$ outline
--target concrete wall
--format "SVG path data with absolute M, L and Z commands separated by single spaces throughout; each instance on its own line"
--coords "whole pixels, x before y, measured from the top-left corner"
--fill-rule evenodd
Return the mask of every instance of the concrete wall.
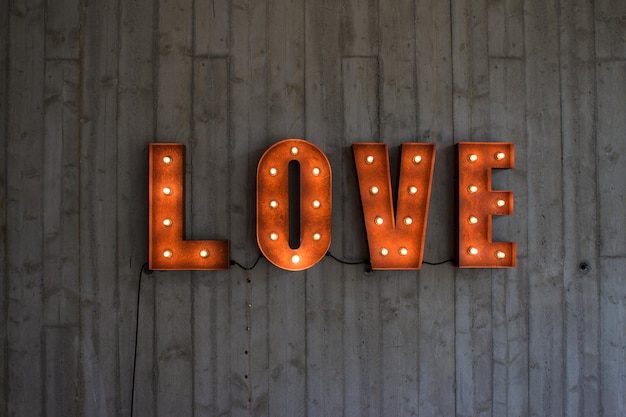
M 622 0 L 117 0 L 13 0 L 0 3 L 0 222 L 0 416 L 129 416 L 131 411 L 136 319 L 139 315 L 134 416 L 623 416 L 626 412 L 626 140 L 626 3 Z M 231 239 L 232 258 L 249 266 L 259 255 L 255 239 L 255 169 L 260 156 L 272 144 L 287 137 L 304 137 L 324 150 L 334 170 L 332 254 L 347 261 L 368 258 L 351 145 L 358 141 L 383 141 L 390 146 L 393 167 L 397 167 L 399 144 L 408 141 L 435 142 L 438 148 L 424 258 L 434 263 L 455 257 L 454 144 L 460 141 L 514 141 L 517 169 L 496 174 L 495 185 L 515 191 L 515 215 L 494 221 L 495 239 L 518 242 L 518 267 L 511 270 L 461 270 L 448 263 L 412 272 L 365 272 L 364 265 L 342 265 L 329 257 L 303 273 L 281 271 L 262 259 L 250 273 L 237 267 L 221 272 L 157 272 L 142 277 L 138 312 L 138 276 L 147 257 L 147 150 L 149 142 L 172 141 L 187 144 L 187 238 Z

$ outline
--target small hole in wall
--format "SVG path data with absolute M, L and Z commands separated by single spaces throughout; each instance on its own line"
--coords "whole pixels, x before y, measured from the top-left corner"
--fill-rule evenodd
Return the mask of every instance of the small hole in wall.
M 590 264 L 588 262 L 584 261 L 579 264 L 579 270 L 583 272 L 586 272 L 590 270 L 591 268 Z

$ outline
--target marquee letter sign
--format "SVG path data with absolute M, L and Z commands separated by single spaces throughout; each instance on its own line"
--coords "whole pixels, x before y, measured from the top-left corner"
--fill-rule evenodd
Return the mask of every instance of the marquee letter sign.
M 150 145 L 149 176 L 149 268 L 153 270 L 220 270 L 229 268 L 229 242 L 216 240 L 192 241 L 184 240 L 184 196 L 183 191 L 185 162 L 184 157 L 184 145 L 176 143 L 154 143 Z
M 330 164 L 324 153 L 314 145 L 301 139 L 287 139 L 273 145 L 264 154 L 259 161 L 257 173 L 257 239 L 260 250 L 271 263 L 285 270 L 298 271 L 310 268 L 324 257 L 330 245 L 331 237 L 331 206 L 332 192 L 331 188 L 332 176 Z M 300 243 L 294 248 L 290 247 L 289 206 L 289 164 L 293 161 L 299 162 L 300 182 L 300 235 L 294 239 Z
M 376 143 L 354 143 L 353 149 L 364 216 L 372 269 L 382 270 L 421 269 L 435 156 L 435 144 L 403 143 L 402 150 L 397 205 L 397 220 L 394 215 L 392 192 L 388 160 L 388 149 L 386 144 Z
M 259 250 L 274 266 L 291 271 L 300 271 L 312 267 L 326 255 L 331 243 L 332 180 L 331 166 L 324 153 L 312 143 L 299 139 L 286 139 L 271 146 L 262 156 L 257 168 L 256 231 Z M 353 149 L 372 268 L 378 270 L 420 269 L 423 261 L 424 245 L 435 158 L 435 144 L 407 143 L 402 144 L 397 208 L 394 212 L 387 145 L 382 143 L 353 143 Z M 510 268 L 516 266 L 516 244 L 512 242 L 492 242 L 492 216 L 513 214 L 513 192 L 492 190 L 492 169 L 514 168 L 514 145 L 510 143 L 463 142 L 457 145 L 458 205 L 458 267 L 463 268 Z M 198 270 L 229 269 L 229 240 L 184 241 L 184 145 L 177 143 L 152 143 L 150 147 L 149 172 L 149 268 L 155 270 Z
M 514 145 L 510 143 L 489 143 L 465 142 L 457 144 L 458 172 L 458 196 L 459 268 L 493 268 L 516 267 L 516 246 L 514 242 L 492 242 L 492 215 L 511 215 L 513 211 L 513 193 L 509 191 L 491 191 L 492 168 L 514 168 Z

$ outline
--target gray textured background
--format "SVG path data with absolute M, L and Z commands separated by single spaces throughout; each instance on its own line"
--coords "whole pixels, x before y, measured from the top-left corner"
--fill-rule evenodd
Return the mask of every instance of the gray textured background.
M 147 258 L 147 147 L 152 141 L 173 141 L 187 144 L 187 238 L 231 239 L 232 258 L 249 265 L 256 259 L 254 198 L 256 164 L 266 148 L 282 138 L 304 137 L 324 150 L 334 170 L 333 255 L 352 261 L 368 256 L 351 146 L 356 141 L 387 142 L 395 168 L 402 141 L 433 141 L 438 147 L 425 252 L 427 262 L 454 257 L 454 143 L 461 141 L 513 141 L 516 147 L 516 169 L 496 174 L 495 184 L 515 192 L 515 215 L 495 221 L 495 238 L 518 242 L 518 268 L 511 270 L 460 270 L 449 264 L 423 267 L 422 271 L 364 273 L 364 266 L 344 266 L 328 258 L 303 273 L 284 272 L 263 261 L 248 275 L 238 267 L 224 272 L 157 272 L 142 279 L 135 406 L 135 416 L 225 416 L 623 416 L 626 411 L 626 57 L 626 3 L 622 0 L 212 0 L 0 1 L 0 268 L 0 416 L 129 416 L 139 271 Z

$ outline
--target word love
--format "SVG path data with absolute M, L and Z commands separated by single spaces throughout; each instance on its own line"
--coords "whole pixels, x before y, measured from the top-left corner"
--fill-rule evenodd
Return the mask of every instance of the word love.
M 258 246 L 265 257 L 277 267 L 292 271 L 306 270 L 319 262 L 326 255 L 331 243 L 332 177 L 331 167 L 325 154 L 312 143 L 298 139 L 286 139 L 271 146 L 260 159 L 257 170 L 256 229 Z M 435 144 L 421 143 L 403 143 L 402 148 L 397 207 L 394 211 L 387 145 L 378 143 L 354 143 L 353 148 L 372 269 L 380 270 L 421 269 L 435 157 Z M 457 144 L 458 200 L 458 266 L 462 268 L 496 268 L 515 267 L 516 247 L 514 242 L 492 242 L 492 216 L 513 214 L 513 192 L 491 190 L 492 168 L 514 168 L 514 145 L 510 143 L 491 143 L 465 142 Z M 229 240 L 185 240 L 183 231 L 184 215 L 184 145 L 176 143 L 154 143 L 150 145 L 149 180 L 149 268 L 156 270 L 220 270 L 229 268 Z

